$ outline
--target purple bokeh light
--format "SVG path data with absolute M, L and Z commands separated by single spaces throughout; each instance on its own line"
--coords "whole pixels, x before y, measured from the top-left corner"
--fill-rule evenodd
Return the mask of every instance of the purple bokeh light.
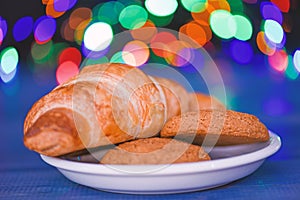
M 32 17 L 28 16 L 21 18 L 20 18 L 15 24 L 13 28 L 13 36 L 16 41 L 19 42 L 24 40 L 32 33 L 34 21 Z
M 77 2 L 77 0 L 54 0 L 53 4 L 55 11 L 60 12 L 64 12 L 72 8 Z
M 42 44 L 46 43 L 47 42 L 52 39 L 56 31 L 56 21 L 54 18 L 47 16 L 43 16 L 38 19 L 37 20 L 34 25 L 34 37 L 37 43 Z
M 262 2 L 260 8 L 261 13 L 263 17 L 265 20 L 270 19 L 277 21 L 280 24 L 282 24 L 283 20 L 283 17 L 281 12 L 277 6 L 270 2 Z
M 246 64 L 250 63 L 253 57 L 253 50 L 250 43 L 243 41 L 237 40 L 233 40 L 230 44 L 230 53 L 233 59 L 238 63 L 242 64 Z

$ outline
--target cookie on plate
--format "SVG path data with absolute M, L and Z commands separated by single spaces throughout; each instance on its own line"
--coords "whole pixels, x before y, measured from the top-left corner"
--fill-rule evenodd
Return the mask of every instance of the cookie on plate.
M 173 163 L 194 162 L 201 161 L 210 160 L 209 155 L 199 146 L 195 145 L 169 138 L 161 138 L 156 137 L 152 138 L 148 138 L 135 140 L 123 143 L 108 151 L 103 157 L 99 163 L 106 164 L 131 164 L 135 165 L 146 164 L 169 164 Z
M 161 131 L 160 136 L 168 138 L 175 137 L 178 139 L 193 141 L 194 144 L 209 146 L 214 145 L 225 145 L 246 144 L 260 142 L 265 142 L 269 140 L 269 133 L 267 127 L 255 116 L 250 114 L 228 110 L 201 110 L 198 112 L 188 112 L 178 116 L 173 117 L 168 120 Z

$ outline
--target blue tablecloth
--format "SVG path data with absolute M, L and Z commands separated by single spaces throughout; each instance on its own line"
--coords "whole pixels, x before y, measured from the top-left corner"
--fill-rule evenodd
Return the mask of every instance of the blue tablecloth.
M 258 116 L 269 128 L 280 136 L 282 140 L 282 148 L 274 155 L 268 158 L 260 168 L 251 175 L 242 179 L 221 187 L 203 191 L 172 195 L 137 195 L 117 194 L 99 191 L 94 189 L 79 185 L 68 180 L 54 168 L 43 162 L 37 153 L 27 150 L 23 145 L 23 136 L 22 129 L 24 118 L 31 105 L 40 97 L 52 89 L 55 84 L 54 82 L 36 84 L 30 75 L 26 74 L 20 77 L 11 84 L 1 85 L 0 104 L 0 125 L 1 129 L 0 134 L 0 150 L 1 154 L 0 173 L 0 199 L 104 199 L 211 199 L 299 199 L 300 195 L 300 150 L 299 146 L 300 138 L 299 129 L 300 131 L 299 103 L 294 103 L 292 109 L 287 113 L 283 112 L 278 115 L 265 115 L 258 105 L 261 99 L 266 92 L 274 94 L 278 93 L 280 97 L 286 98 L 291 102 L 299 102 L 298 94 L 300 85 L 298 80 L 294 81 L 285 80 L 281 82 L 268 81 L 265 76 L 257 75 L 253 78 L 254 75 L 249 72 L 242 76 L 240 75 L 246 72 L 242 70 L 237 76 L 231 77 L 240 87 L 236 101 L 242 106 L 237 107 L 239 110 L 252 113 Z M 227 83 L 230 87 L 231 82 Z

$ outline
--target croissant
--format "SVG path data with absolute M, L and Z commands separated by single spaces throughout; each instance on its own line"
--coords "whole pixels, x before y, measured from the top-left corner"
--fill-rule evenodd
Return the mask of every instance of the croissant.
M 157 135 L 166 120 L 166 99 L 161 87 L 140 70 L 134 67 L 122 64 L 114 64 L 110 63 L 88 66 L 84 67 L 79 74 L 54 89 L 35 103 L 27 114 L 24 124 L 24 143 L 26 147 L 39 153 L 50 156 L 57 156 L 82 149 L 111 144 L 115 144 L 137 138 L 143 138 Z

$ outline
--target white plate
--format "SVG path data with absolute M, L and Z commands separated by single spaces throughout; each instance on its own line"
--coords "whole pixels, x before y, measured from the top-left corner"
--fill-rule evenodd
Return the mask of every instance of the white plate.
M 251 148 L 252 152 L 236 155 L 236 151 L 240 152 L 243 148 L 243 145 L 229 147 L 217 147 L 214 153 L 216 157 L 223 157 L 216 154 L 223 153 L 222 148 L 225 152 L 225 158 L 220 158 L 209 161 L 189 163 L 184 163 L 165 165 L 104 165 L 100 164 L 76 162 L 53 157 L 49 157 L 41 155 L 41 158 L 47 163 L 55 167 L 66 177 L 74 182 L 100 190 L 119 193 L 148 194 L 178 193 L 203 190 L 223 185 L 244 177 L 254 172 L 264 161 L 268 157 L 275 153 L 281 147 L 281 142 L 280 137 L 270 131 L 270 141 L 262 146 L 260 145 L 256 146 L 259 150 Z M 231 152 L 234 156 L 228 157 Z M 248 149 L 250 145 L 244 145 Z

